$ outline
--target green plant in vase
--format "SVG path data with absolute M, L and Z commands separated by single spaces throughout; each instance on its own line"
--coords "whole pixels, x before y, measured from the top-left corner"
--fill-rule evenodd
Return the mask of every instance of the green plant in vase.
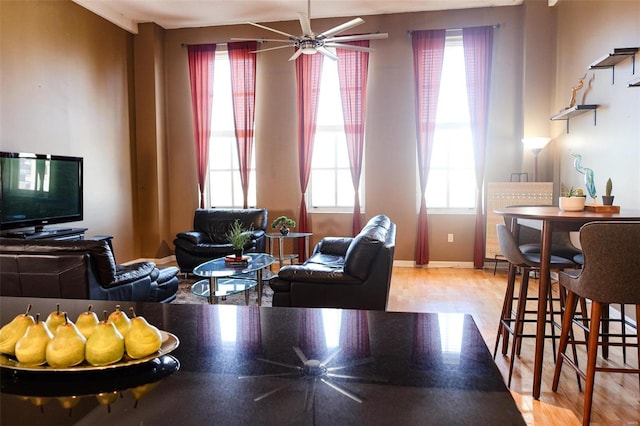
M 242 258 L 244 248 L 248 241 L 251 239 L 253 228 L 251 225 L 248 230 L 244 229 L 239 219 L 236 219 L 229 229 L 229 231 L 225 234 L 229 242 L 232 244 L 236 258 Z
M 582 189 L 583 188 L 577 188 L 571 187 L 564 192 L 563 191 L 563 196 L 559 196 L 559 206 L 561 210 L 566 211 L 579 211 L 584 209 L 585 202 L 586 198 Z
M 608 178 L 605 188 L 605 195 L 602 196 L 602 200 L 604 205 L 613 205 L 614 196 L 610 195 L 612 194 L 612 182 L 611 178 Z
M 285 216 L 279 216 L 272 222 L 271 227 L 274 229 L 278 227 L 282 235 L 288 235 L 290 227 L 296 227 L 296 221 Z

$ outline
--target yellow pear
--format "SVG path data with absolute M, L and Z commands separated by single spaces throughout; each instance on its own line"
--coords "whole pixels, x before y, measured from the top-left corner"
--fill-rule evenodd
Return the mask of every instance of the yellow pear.
M 51 367 L 58 368 L 65 368 L 77 365 L 84 361 L 86 339 L 78 330 L 74 323 L 69 321 L 65 312 L 65 322 L 59 326 L 55 335 L 49 342 L 46 349 L 46 361 Z
M 130 327 L 130 320 L 126 313 L 120 309 L 120 305 L 116 305 L 116 309 L 108 316 L 108 321 L 114 323 L 114 324 L 122 336 L 125 337 L 129 331 Z
M 97 393 L 96 398 L 101 405 L 106 405 L 107 407 L 108 412 L 110 412 L 110 405 L 118 400 L 118 396 L 121 394 L 117 391 L 112 391 L 114 392 L 109 392 Z
M 132 396 L 133 396 L 136 401 L 135 400 L 134 408 L 137 408 L 138 401 L 147 393 L 156 387 L 157 387 L 160 382 L 161 381 L 156 381 L 158 382 L 154 382 L 143 385 L 141 385 L 131 389 Z
M 15 348 L 15 355 L 19 362 L 28 365 L 40 365 L 46 363 L 46 347 L 49 341 L 53 338 L 53 334 L 49 330 L 45 322 L 39 320 L 40 313 L 38 313 L 33 324 L 29 325 L 24 335 L 17 342 Z
M 85 358 L 91 365 L 100 366 L 111 364 L 119 361 L 124 355 L 124 339 L 113 323 L 108 321 L 107 311 L 104 311 L 104 321 L 100 321 L 86 343 L 85 352 Z
M 96 313 L 92 311 L 92 305 L 88 305 L 87 311 L 81 313 L 76 320 L 75 324 L 78 329 L 85 338 L 89 339 L 99 321 L 98 317 Z
M 130 332 L 125 337 L 125 348 L 128 355 L 134 359 L 142 358 L 158 351 L 162 344 L 162 336 L 159 330 L 154 326 L 148 323 L 144 317 L 135 315 L 133 308 L 130 308 L 132 315 Z
M 11 355 L 15 355 L 15 347 L 18 340 L 23 337 L 28 327 L 35 322 L 33 317 L 29 313 L 32 304 L 29 304 L 24 314 L 19 314 L 10 322 L 3 326 L 0 330 L 0 353 Z
M 49 329 L 55 337 L 57 329 L 59 325 L 65 322 L 65 317 L 64 312 L 60 312 L 60 304 L 56 304 L 56 310 L 51 312 L 47 318 L 46 323 Z
M 44 413 L 44 406 L 48 401 L 49 403 L 50 398 L 46 397 L 29 397 L 29 402 L 35 406 L 40 408 L 41 413 Z

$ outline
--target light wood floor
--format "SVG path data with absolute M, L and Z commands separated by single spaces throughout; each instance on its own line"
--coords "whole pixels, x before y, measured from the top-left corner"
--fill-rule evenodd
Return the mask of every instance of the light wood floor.
M 506 285 L 506 271 L 499 269 L 494 277 L 493 270 L 483 270 L 448 268 L 422 268 L 394 267 L 393 271 L 388 310 L 410 312 L 466 313 L 472 315 L 490 351 L 493 352 L 498 322 Z M 533 370 L 534 339 L 524 339 L 521 355 L 516 361 L 511 386 L 511 393 L 527 423 L 531 425 L 580 425 L 582 421 L 583 393 L 578 390 L 575 373 L 565 364 L 557 394 L 551 391 L 554 365 L 550 339 L 546 340 L 541 395 L 539 401 L 531 397 Z M 640 421 L 640 387 L 638 375 L 628 374 L 596 373 L 596 377 L 592 418 L 592 425 L 638 425 Z M 498 351 L 496 363 L 506 381 L 509 360 Z M 610 348 L 609 364 L 622 365 L 621 348 Z M 627 348 L 627 363 L 637 369 L 637 351 Z M 537 280 L 530 279 L 530 293 L 537 293 Z M 580 358 L 581 365 L 585 365 L 586 356 Z M 578 353 L 585 354 L 580 348 Z

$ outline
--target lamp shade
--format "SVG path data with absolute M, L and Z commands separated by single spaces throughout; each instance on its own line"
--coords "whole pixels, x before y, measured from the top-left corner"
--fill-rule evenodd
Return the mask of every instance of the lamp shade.
M 551 138 L 547 137 L 528 137 L 521 139 L 524 146 L 534 152 L 539 152 L 550 142 Z

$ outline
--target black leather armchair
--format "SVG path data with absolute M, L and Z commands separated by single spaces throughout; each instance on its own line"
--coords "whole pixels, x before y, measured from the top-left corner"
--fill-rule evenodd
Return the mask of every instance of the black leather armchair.
M 110 247 L 107 241 L 97 240 L 58 241 L 54 240 L 32 240 L 0 238 L 0 295 L 5 296 L 40 297 L 101 300 L 169 302 L 175 298 L 178 287 L 178 268 L 174 267 L 159 268 L 152 262 L 142 262 L 125 265 L 117 265 Z
M 356 237 L 350 238 L 324 237 L 316 246 L 310 258 L 301 265 L 287 265 L 282 267 L 276 276 L 269 283 L 274 292 L 273 306 L 313 307 L 322 307 L 373 310 L 385 310 L 387 305 L 394 257 L 396 226 L 387 216 L 379 215 L 372 218 Z
M 239 220 L 244 229 L 252 229 L 252 236 L 243 249 L 247 252 L 265 252 L 266 246 L 266 234 L 268 215 L 267 209 L 197 209 L 195 212 L 193 230 L 178 233 L 174 241 L 176 259 L 182 273 L 191 273 L 196 266 L 209 260 L 222 257 L 233 253 L 233 247 L 227 239 L 226 234 L 235 220 Z

